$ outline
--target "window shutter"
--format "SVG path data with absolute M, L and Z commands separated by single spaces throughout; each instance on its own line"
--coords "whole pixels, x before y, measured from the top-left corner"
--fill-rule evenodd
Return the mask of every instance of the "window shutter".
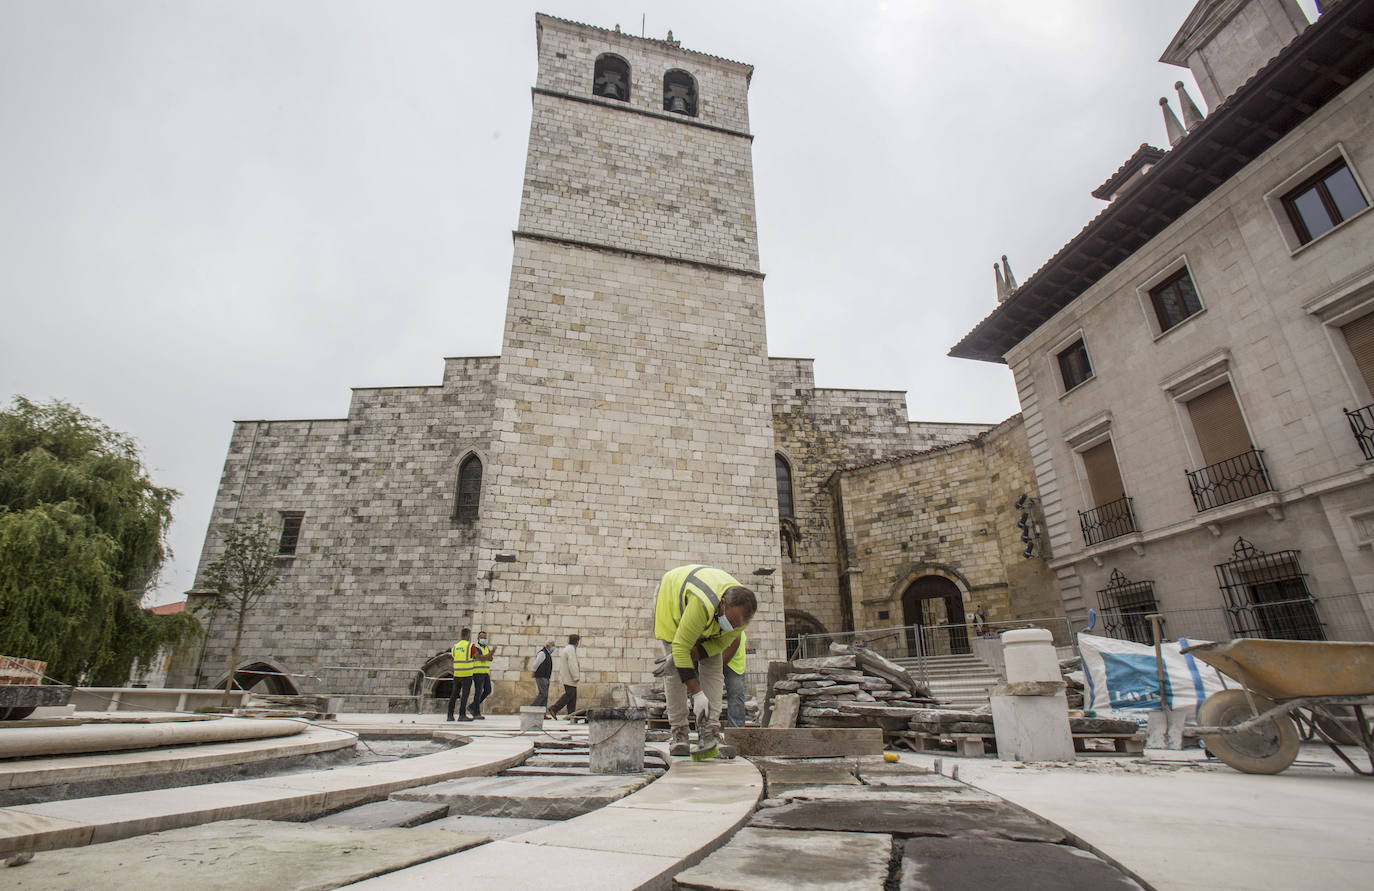
M 1189 401 L 1187 406 L 1195 435 L 1205 463 L 1209 466 L 1250 451 L 1253 447 L 1231 385 L 1227 383 Z
M 1351 353 L 1371 395 L 1374 395 L 1374 312 L 1344 326 L 1342 330 Z
M 1125 493 L 1111 441 L 1109 440 L 1082 452 L 1082 458 L 1086 471 L 1094 508 L 1121 499 Z

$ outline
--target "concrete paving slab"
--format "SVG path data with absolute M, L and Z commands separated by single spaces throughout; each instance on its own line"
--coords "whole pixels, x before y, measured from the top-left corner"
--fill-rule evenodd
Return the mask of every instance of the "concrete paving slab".
M 609 807 L 644 807 L 660 809 L 668 807 L 684 812 L 715 812 L 725 809 L 744 808 L 746 813 L 752 810 L 763 790 L 762 777 L 756 768 L 745 759 L 719 760 L 695 762 L 680 758 L 672 767 L 668 774 L 627 798 L 614 803 Z
M 518 840 L 524 843 L 620 853 L 634 853 L 685 859 L 704 847 L 710 848 L 727 837 L 744 821 L 744 816 L 731 808 L 714 813 L 696 812 L 689 817 L 690 825 L 685 825 L 682 812 L 669 808 L 626 807 L 604 809 L 594 815 L 595 819 L 571 820 L 553 824 L 520 836 Z
M 749 826 L 760 828 L 834 831 L 879 832 L 903 837 L 932 835 L 939 836 L 982 836 L 1004 838 L 1016 841 L 1064 842 L 1065 834 L 1032 814 L 1009 804 L 977 801 L 965 803 L 947 802 L 912 802 L 810 800 L 793 802 L 755 812 Z
M 555 824 L 555 821 L 519 818 L 466 815 L 458 815 L 434 820 L 425 824 L 420 828 L 441 830 L 483 835 L 495 840 L 523 834 Z
M 904 802 L 915 803 L 1001 802 L 1002 798 L 964 784 L 957 784 L 953 786 L 904 787 L 849 785 L 832 785 L 800 786 L 770 797 L 786 801 L 817 800 L 892 803 Z
M 68 800 L 0 809 L 0 853 L 17 850 L 41 850 L 71 844 L 98 843 L 140 834 L 201 824 L 210 821 L 246 818 L 304 820 L 347 807 L 384 798 L 394 791 L 456 777 L 492 773 L 525 759 L 532 750 L 531 742 L 514 738 L 495 737 L 477 740 L 461 748 L 382 764 L 345 768 L 299 775 Z M 5 817 L 11 813 L 57 819 L 89 827 L 89 834 L 40 830 L 27 832 L 21 818 L 6 821 Z
M 552 888 L 582 891 L 650 887 L 667 887 L 672 873 L 680 867 L 675 858 L 635 854 L 610 854 L 600 851 L 525 844 L 513 839 L 506 839 L 364 881 L 350 887 L 348 891 L 413 891 L 418 888 L 463 887 L 488 887 L 508 889 L 533 889 Z
M 440 802 L 449 804 L 451 814 L 464 814 L 560 820 L 578 816 L 603 807 L 648 784 L 648 777 L 638 774 L 629 776 L 548 777 L 536 776 L 473 777 L 443 782 L 396 792 L 392 797 L 398 800 Z
M 5 870 L 6 887 L 24 891 L 55 891 L 77 887 L 97 887 L 105 891 L 143 891 L 166 886 L 173 876 L 177 885 L 204 891 L 256 891 L 263 888 L 322 891 L 453 853 L 486 841 L 482 836 L 420 830 L 388 829 L 369 831 L 350 827 L 240 820 L 164 832 L 67 851 L 41 853 L 23 867 Z
M 364 829 L 406 828 L 428 823 L 447 816 L 448 806 L 443 804 L 387 800 L 367 804 L 328 815 L 312 821 L 313 825 L 347 826 Z
M 961 762 L 960 776 L 970 783 L 1030 809 L 1066 830 L 1088 847 L 1120 865 L 1158 890 L 1365 887 L 1374 873 L 1374 803 L 1368 780 L 1350 774 L 1346 767 L 1293 767 L 1276 776 L 1247 775 L 1214 765 L 1166 764 L 1107 758 L 1065 766 L 1031 766 L 991 761 Z M 1320 747 L 1304 745 L 1299 760 L 1314 762 L 1335 758 Z
M 1141 886 L 1122 872 L 1091 853 L 1071 846 L 981 838 L 917 838 L 905 842 L 900 877 L 900 891 L 983 891 L 990 888 L 1015 887 L 1051 891 L 1141 891 Z
M 730 842 L 696 866 L 676 874 L 673 887 L 695 891 L 803 891 L 807 889 L 826 889 L 830 891 L 881 891 L 887 878 L 892 841 L 889 835 L 858 832 L 812 832 L 745 828 L 736 834 Z

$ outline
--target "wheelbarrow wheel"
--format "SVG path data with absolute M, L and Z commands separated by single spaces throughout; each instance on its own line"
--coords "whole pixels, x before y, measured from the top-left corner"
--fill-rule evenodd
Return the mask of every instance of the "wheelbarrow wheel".
M 1297 728 L 1289 714 L 1279 714 L 1249 730 L 1237 733 L 1204 735 L 1203 740 L 1208 750 L 1226 764 L 1242 772 L 1258 774 L 1277 774 L 1292 764 L 1298 754 L 1300 742 Z M 1238 725 L 1254 717 L 1248 698 L 1242 690 L 1228 689 L 1209 696 L 1199 709 L 1198 720 L 1201 725 L 1222 727 Z M 1261 713 L 1275 707 L 1275 703 L 1255 695 L 1254 703 Z

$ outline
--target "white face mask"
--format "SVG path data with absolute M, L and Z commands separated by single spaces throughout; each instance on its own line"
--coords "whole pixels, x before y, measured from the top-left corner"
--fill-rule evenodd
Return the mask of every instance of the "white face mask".
M 481 645 L 485 646 L 488 640 L 484 637 L 480 637 L 478 640 L 479 645 Z
M 731 632 L 735 629 L 725 615 L 718 616 L 718 623 L 723 632 L 727 633 Z

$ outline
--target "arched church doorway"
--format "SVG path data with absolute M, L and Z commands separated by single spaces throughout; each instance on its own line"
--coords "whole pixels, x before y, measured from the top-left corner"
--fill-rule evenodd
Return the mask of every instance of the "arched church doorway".
M 299 691 L 286 674 L 279 668 L 267 662 L 257 662 L 242 667 L 235 672 L 233 685 L 235 689 L 249 691 L 255 690 L 270 695 L 299 695 Z M 222 680 L 216 686 L 223 689 L 224 681 Z
M 452 673 L 453 667 L 451 652 L 446 650 L 431 657 L 423 666 L 423 678 L 418 682 L 424 685 L 424 690 L 414 690 L 412 695 L 424 695 L 428 698 L 448 701 L 453 683 Z
M 970 652 L 962 596 L 958 586 L 951 580 L 942 576 L 928 575 L 914 580 L 902 595 L 902 605 L 909 656 L 963 654 Z

